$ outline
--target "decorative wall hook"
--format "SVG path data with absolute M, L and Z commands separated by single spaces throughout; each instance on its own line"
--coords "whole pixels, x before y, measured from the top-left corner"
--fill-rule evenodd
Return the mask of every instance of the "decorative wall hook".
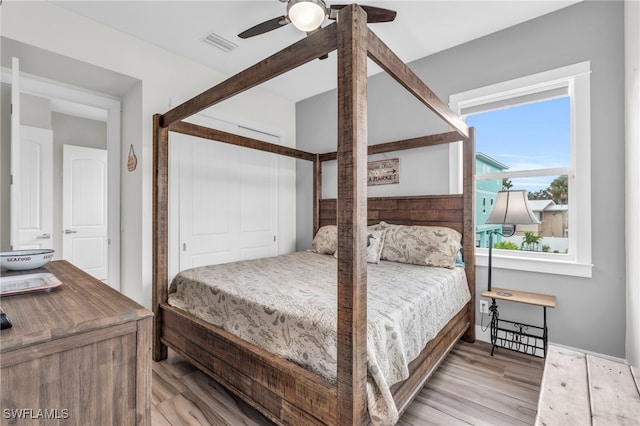
M 137 158 L 134 151 L 133 144 L 131 144 L 129 153 L 128 157 L 127 166 L 129 172 L 131 172 L 135 170 L 137 165 Z

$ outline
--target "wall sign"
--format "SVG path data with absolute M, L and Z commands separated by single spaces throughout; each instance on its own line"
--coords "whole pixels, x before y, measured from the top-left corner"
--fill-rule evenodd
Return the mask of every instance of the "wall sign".
M 389 159 L 370 162 L 368 164 L 368 186 L 376 185 L 395 184 L 399 183 L 399 157 L 394 159 Z

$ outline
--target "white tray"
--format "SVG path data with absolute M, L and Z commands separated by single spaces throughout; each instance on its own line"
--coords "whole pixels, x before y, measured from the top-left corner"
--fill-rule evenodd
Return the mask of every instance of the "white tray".
M 0 277 L 0 296 L 20 294 L 43 291 L 49 291 L 62 285 L 62 282 L 51 273 L 34 273 L 32 274 L 28 274 L 12 275 Z

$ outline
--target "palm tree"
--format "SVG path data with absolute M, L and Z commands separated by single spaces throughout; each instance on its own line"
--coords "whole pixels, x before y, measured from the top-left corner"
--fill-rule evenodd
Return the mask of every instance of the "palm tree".
M 531 251 L 538 251 L 539 242 L 543 239 L 543 236 L 537 235 L 532 232 L 526 231 L 523 240 L 521 244 L 521 249 Z
M 514 186 L 509 178 L 503 178 L 502 183 L 502 190 L 509 190 Z

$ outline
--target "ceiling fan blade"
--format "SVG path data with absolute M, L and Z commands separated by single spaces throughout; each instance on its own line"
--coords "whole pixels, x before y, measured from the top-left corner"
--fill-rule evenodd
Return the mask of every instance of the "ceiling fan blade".
M 376 7 L 374 6 L 360 5 L 367 13 L 367 23 L 377 23 L 390 22 L 394 20 L 396 16 L 397 12 L 392 10 Z M 328 18 L 335 20 L 337 17 L 339 10 L 347 6 L 346 4 L 341 5 L 333 4 L 329 8 L 329 14 Z
M 245 39 L 265 33 L 279 28 L 289 24 L 290 22 L 286 16 L 282 16 L 275 18 L 271 19 L 256 25 L 238 34 L 239 38 Z
M 388 9 L 371 6 L 362 5 L 362 8 L 367 12 L 368 18 L 368 23 L 377 23 L 390 22 L 395 20 L 397 13 L 396 11 Z

